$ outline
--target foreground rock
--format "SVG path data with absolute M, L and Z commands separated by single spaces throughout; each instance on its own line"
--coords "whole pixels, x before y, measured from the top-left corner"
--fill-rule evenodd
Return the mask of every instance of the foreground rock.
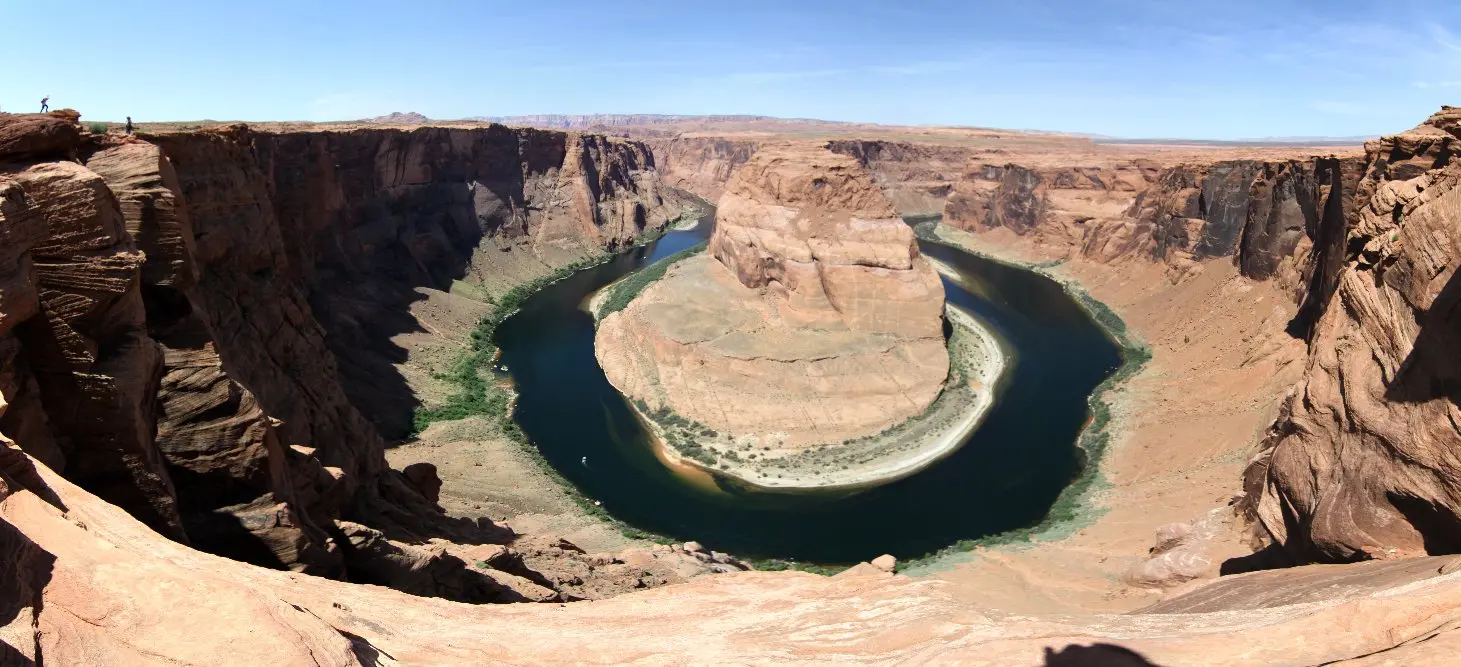
M 732 574 L 606 600 L 566 605 L 473 606 L 236 563 L 164 539 L 131 517 L 71 484 L 15 450 L 0 446 L 0 612 L 0 658 L 7 662 L 44 661 L 57 664 L 247 664 L 374 665 L 378 664 L 745 663 L 837 664 L 909 661 L 1012 665 L 1043 665 L 1052 656 L 1095 660 L 1135 656 L 1156 665 L 1319 664 L 1356 659 L 1356 664 L 1443 664 L 1454 656 L 1461 622 L 1461 578 L 1454 559 L 1430 559 L 1264 572 L 1229 578 L 1135 615 L 1015 616 L 989 613 L 951 598 L 946 584 L 859 570 L 834 578 L 791 572 Z
M 763 148 L 738 173 L 721 199 L 709 252 L 678 264 L 623 311 L 606 316 L 599 330 L 595 351 L 610 381 L 627 395 L 645 403 L 650 411 L 666 411 L 743 440 L 736 444 L 774 451 L 794 451 L 873 434 L 923 412 L 940 393 L 950 367 L 943 337 L 943 289 L 935 270 L 918 252 L 912 233 L 857 162 L 813 144 Z

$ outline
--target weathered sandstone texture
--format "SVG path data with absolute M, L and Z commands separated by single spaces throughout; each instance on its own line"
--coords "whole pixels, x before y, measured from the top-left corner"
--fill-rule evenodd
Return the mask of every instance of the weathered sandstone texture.
M 1121 215 L 1090 220 L 1079 234 L 1066 235 L 1068 255 L 1104 264 L 1147 258 L 1165 264 L 1169 280 L 1181 282 L 1209 269 L 1213 260 L 1229 262 L 1248 280 L 1271 282 L 1289 295 L 1297 311 L 1285 328 L 1308 346 L 1307 370 L 1290 392 L 1246 475 L 1243 509 L 1275 544 L 1274 558 L 1263 562 L 1335 562 L 1461 552 L 1461 487 L 1455 453 L 1461 444 L 1454 358 L 1459 348 L 1455 270 L 1461 259 L 1461 203 L 1455 188 L 1460 172 L 1451 160 L 1461 133 L 1461 111 L 1447 107 L 1414 130 L 1367 144 L 1365 156 L 1243 160 L 1173 166 L 1162 170 Z M 960 203 L 958 187 L 946 211 L 946 221 L 969 229 L 999 228 L 1020 237 L 1051 236 L 1060 221 L 1045 212 L 1051 186 L 1043 178 L 1002 179 L 980 207 Z M 1135 579 L 1159 578 L 1133 570 Z
M 1206 665 L 1445 664 L 1454 658 L 1461 624 L 1461 574 L 1454 557 L 1290 569 L 1225 578 L 1136 614 L 1009 614 L 989 612 L 951 596 L 949 584 L 888 574 L 864 564 L 834 578 L 794 572 L 728 574 L 598 601 L 555 605 L 475 606 L 248 565 L 212 556 L 164 539 L 123 512 L 75 486 L 17 450 L 0 447 L 0 661 L 18 664 L 306 664 L 310 665 L 648 663 L 836 665 L 911 662 L 988 665 L 1115 664 Z
M 595 351 L 610 381 L 630 397 L 737 436 L 753 436 L 761 446 L 798 449 L 873 434 L 923 412 L 939 394 L 948 375 L 949 360 L 943 337 L 943 289 L 935 270 L 919 253 L 912 234 L 865 170 L 853 160 L 812 144 L 763 147 L 733 178 L 719 204 L 716 229 L 706 254 L 680 263 L 621 312 L 608 315 L 599 330 Z
M 1103 264 L 1141 256 L 1165 263 L 1174 281 L 1199 270 L 1208 259 L 1232 258 L 1244 276 L 1258 280 L 1274 279 L 1301 304 L 1294 331 L 1302 336 L 1322 312 L 1334 290 L 1346 219 L 1352 217 L 1362 164 L 1360 157 L 1322 157 L 1273 160 L 1246 159 L 1182 164 L 1162 168 L 1156 161 L 1140 159 L 1091 167 L 1028 167 L 1017 164 L 994 165 L 973 159 L 945 205 L 943 222 L 974 233 L 1002 229 L 1033 240 L 1058 256 L 1077 254 Z
M 925 215 L 939 212 L 974 151 L 967 147 L 922 142 L 854 139 L 836 139 L 825 142 L 828 150 L 851 157 L 867 170 L 900 215 Z M 657 167 L 667 183 L 694 193 L 710 201 L 718 201 L 734 173 L 764 144 L 775 145 L 778 141 L 752 136 L 679 136 L 669 137 L 647 136 L 645 142 L 654 153 Z
M 591 136 L 496 127 L 275 134 L 234 126 L 208 132 L 120 138 L 82 133 L 74 111 L 47 115 L 0 116 L 0 286 L 0 431 L 47 465 L 175 540 L 257 565 L 395 586 L 417 593 L 477 601 L 576 596 L 538 573 L 536 584 L 516 585 L 532 568 L 475 567 L 456 553 L 481 544 L 509 548 L 518 536 L 491 521 L 447 517 L 435 503 L 430 478 L 389 470 L 384 459 L 386 441 L 406 434 L 416 399 L 393 364 L 401 354 L 391 337 L 420 327 L 409 310 L 424 290 L 444 290 L 460 279 L 487 288 L 513 284 L 582 257 L 624 245 L 681 214 L 681 199 L 658 184 L 643 145 Z M 569 562 L 589 558 L 566 548 L 555 550 Z
M 1461 280 L 1456 277 L 1461 258 L 1461 168 L 1451 160 L 1461 138 L 1461 109 L 1446 108 L 1412 131 L 1370 143 L 1344 242 L 1333 243 L 1341 267 L 1333 279 L 1333 297 L 1313 328 L 1306 376 L 1292 393 L 1248 474 L 1250 499 L 1266 531 L 1292 555 L 1305 560 L 1341 561 L 1461 552 L 1461 362 Z

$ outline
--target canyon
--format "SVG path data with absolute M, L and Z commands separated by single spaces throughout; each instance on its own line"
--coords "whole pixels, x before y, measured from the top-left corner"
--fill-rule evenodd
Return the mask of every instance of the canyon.
M 1089 465 L 1098 483 L 1073 487 L 1080 516 L 1042 526 L 1024 543 L 990 543 L 895 575 L 864 563 L 832 577 L 786 572 L 742 572 L 690 545 L 595 553 L 491 519 L 441 511 L 471 463 L 429 460 L 456 442 L 434 424 L 409 446 L 415 409 L 443 403 L 446 360 L 472 346 L 472 330 L 514 286 L 634 243 L 684 214 L 692 195 L 718 201 L 771 139 L 741 118 L 722 128 L 625 127 L 622 138 L 494 126 L 388 129 L 224 127 L 123 137 L 85 133 L 73 112 L 0 117 L 0 281 L 0 431 L 8 440 L 0 452 L 0 637 L 4 661 L 345 664 L 624 662 L 939 662 L 1029 664 L 1125 659 L 1127 664 L 1426 664 L 1452 657 L 1461 638 L 1456 441 L 1457 183 L 1450 155 L 1461 134 L 1461 112 L 1447 107 L 1415 129 L 1347 151 L 1275 147 L 1109 146 L 1071 137 L 932 128 L 797 128 L 796 135 L 864 168 L 897 214 L 942 216 L 929 232 L 942 241 L 1043 272 L 1109 306 L 1152 359 L 1109 393 L 1110 440 Z M 466 605 L 471 602 L 599 598 L 666 583 L 675 585 L 573 604 Z
M 680 449 L 704 450 L 705 462 L 743 478 L 756 468 L 755 483 L 783 486 L 873 481 L 877 474 L 836 475 L 837 457 L 854 441 L 880 434 L 922 415 L 943 394 L 950 375 L 950 355 L 943 338 L 944 290 L 932 265 L 918 253 L 912 232 L 857 161 L 814 145 L 764 146 L 733 178 L 717 205 L 716 227 L 705 252 L 677 263 L 620 310 L 604 316 L 594 350 L 610 382 L 652 414 L 667 412 L 692 422 Z M 893 444 L 881 444 L 865 454 L 895 471 L 908 467 L 887 460 Z M 896 458 L 927 458 L 923 447 Z M 764 465 L 788 469 L 772 473 Z

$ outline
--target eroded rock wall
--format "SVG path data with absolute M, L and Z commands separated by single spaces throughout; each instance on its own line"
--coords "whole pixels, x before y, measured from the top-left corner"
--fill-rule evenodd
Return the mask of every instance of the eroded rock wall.
M 1461 552 L 1461 367 L 1461 283 L 1455 274 L 1461 259 L 1461 171 L 1450 159 L 1461 133 L 1461 111 L 1447 108 L 1411 132 L 1369 143 L 1363 179 L 1356 185 L 1355 210 L 1343 244 L 1326 237 L 1316 293 L 1332 285 L 1333 295 L 1313 328 L 1307 373 L 1287 401 L 1247 477 L 1250 508 L 1277 542 L 1298 559 L 1336 561 Z
M 1157 167 L 1145 161 L 1133 161 L 1104 166 L 1034 166 L 992 161 L 984 156 L 969 160 L 942 210 L 944 223 L 971 232 L 1007 229 L 1017 235 L 1035 237 L 1045 244 L 1067 247 L 1079 247 L 1086 236 L 1102 239 L 1093 251 L 1119 255 L 1130 251 L 1132 233 L 1127 229 L 1123 238 L 1112 240 L 1110 231 L 1100 232 L 1105 221 L 1119 219 L 1134 197 L 1148 188 L 1157 175 Z
M 876 140 L 837 139 L 826 142 L 826 148 L 833 152 L 851 157 L 870 173 L 901 216 L 927 215 L 940 212 L 969 160 L 976 152 L 974 148 L 928 143 Z M 732 176 L 762 145 L 776 142 L 761 138 L 698 136 L 650 137 L 645 142 L 653 151 L 658 169 L 667 184 L 686 190 L 710 202 L 718 202 Z
M 57 115 L 20 117 L 16 123 L 41 135 L 28 141 L 16 139 L 17 152 L 1 156 L 0 182 L 3 186 L 3 226 L 11 258 L 13 295 L 7 294 L 0 347 L 10 358 L 4 359 L 5 402 L 12 405 L 0 425 L 15 436 L 33 437 L 36 451 L 46 461 L 169 537 L 184 539 L 175 493 L 154 439 L 156 401 L 163 370 L 161 349 L 147 334 L 140 271 L 144 258 L 128 233 L 115 198 L 100 176 L 67 159 L 78 151 L 80 132 L 53 129 L 75 121 L 59 111 Z
M 663 179 L 667 184 L 683 189 L 711 202 L 718 201 L 733 173 L 749 160 L 760 144 L 756 140 L 707 137 L 678 137 L 653 139 L 647 142 L 652 149 Z
M 1232 258 L 1244 276 L 1257 280 L 1276 279 L 1302 306 L 1295 331 L 1305 332 L 1323 309 L 1333 288 L 1342 236 L 1353 218 L 1357 184 L 1363 167 L 1361 158 L 1320 157 L 1284 160 L 1233 160 L 1159 168 L 1152 161 L 1136 160 L 1097 167 L 1039 167 L 971 161 L 944 209 L 944 223 L 973 232 L 1007 230 L 1067 256 L 1075 253 L 1097 262 L 1112 263 L 1134 258 L 1152 259 L 1169 265 L 1172 279 L 1179 280 L 1213 258 Z
M 717 223 L 706 254 L 684 261 L 639 295 L 627 308 L 604 318 L 596 336 L 595 353 L 609 380 L 624 393 L 654 409 L 665 408 L 720 432 L 757 438 L 765 447 L 788 451 L 870 435 L 922 413 L 939 394 L 948 375 L 949 359 L 943 336 L 943 287 L 935 270 L 918 251 L 913 234 L 868 171 L 855 160 L 813 143 L 763 146 L 733 177 L 718 205 Z
M 74 112 L 0 118 L 0 224 L 6 256 L 0 306 L 0 430 L 42 461 L 178 541 L 259 565 L 337 577 L 412 568 L 441 572 L 437 594 L 492 599 L 503 589 L 450 553 L 410 547 L 438 537 L 475 544 L 512 536 L 503 526 L 446 517 L 410 480 L 385 466 L 385 439 L 404 435 L 415 400 L 395 369 L 391 335 L 419 326 L 407 312 L 419 289 L 447 289 L 455 279 L 510 286 L 587 255 L 622 246 L 682 213 L 683 198 L 659 184 L 645 146 L 588 135 L 506 129 L 261 133 L 240 125 L 206 132 L 128 138 L 92 136 L 79 130 Z M 360 542 L 340 529 L 342 518 L 363 524 L 379 538 Z
M 872 174 L 876 183 L 881 187 L 900 215 L 911 216 L 934 214 L 941 212 L 965 166 L 975 151 L 969 147 L 904 142 L 869 140 L 832 140 L 826 145 L 833 152 L 853 157 Z

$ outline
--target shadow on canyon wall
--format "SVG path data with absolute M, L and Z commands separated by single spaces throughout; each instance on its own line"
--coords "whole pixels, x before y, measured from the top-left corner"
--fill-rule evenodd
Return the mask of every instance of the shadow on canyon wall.
M 1461 366 L 1452 362 L 1461 357 L 1461 271 L 1457 271 L 1450 278 L 1427 310 L 1411 351 L 1388 386 L 1385 395 L 1387 400 L 1409 403 L 1423 403 L 1445 397 L 1454 404 L 1461 405 Z
M 0 628 L 33 625 L 32 621 L 26 619 L 12 625 L 22 614 L 35 618 L 40 615 L 44 601 L 42 593 L 50 582 L 57 558 L 39 546 L 13 525 L 0 520 L 0 561 L 6 568 L 4 576 L 0 576 Z M 15 450 L 0 443 L 0 499 L 20 489 L 30 490 L 43 500 L 63 511 L 65 506 L 54 492 L 40 479 L 29 459 Z M 0 638 L 0 666 L 41 664 L 40 646 L 36 642 L 29 647 L 34 654 L 34 661 L 28 654 Z M 5 639 L 19 639 L 13 635 Z

